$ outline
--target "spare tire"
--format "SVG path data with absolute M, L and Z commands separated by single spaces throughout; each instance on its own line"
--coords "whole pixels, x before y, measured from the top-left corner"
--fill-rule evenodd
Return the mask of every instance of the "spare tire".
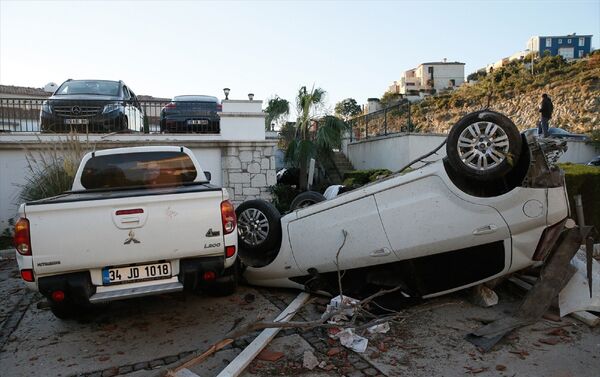
M 294 198 L 290 206 L 290 210 L 293 211 L 298 209 L 307 207 L 312 205 L 326 200 L 325 196 L 324 196 L 318 192 L 312 191 L 307 191 L 301 193 Z
M 511 120 L 502 114 L 493 111 L 483 110 L 466 115 L 455 124 L 450 131 L 447 140 L 446 150 L 449 163 L 456 172 L 474 180 L 485 181 L 500 179 L 510 172 L 517 164 L 521 154 L 522 142 L 521 136 L 517 128 Z
M 263 200 L 249 200 L 241 204 L 236 208 L 236 212 L 238 229 L 238 241 L 239 255 L 242 262 L 247 266 L 258 267 L 264 266 L 270 263 L 277 255 L 281 242 L 282 233 L 281 231 L 280 214 L 276 208 L 270 203 Z

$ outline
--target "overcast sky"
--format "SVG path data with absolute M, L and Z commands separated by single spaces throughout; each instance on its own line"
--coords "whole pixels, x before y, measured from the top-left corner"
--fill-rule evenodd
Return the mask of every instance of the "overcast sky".
M 291 101 L 300 86 L 313 84 L 327 90 L 330 107 L 343 98 L 352 97 L 362 104 L 369 97 L 380 97 L 392 82 L 399 79 L 402 72 L 423 62 L 447 60 L 464 62 L 466 75 L 488 64 L 525 48 L 528 38 L 535 35 L 593 34 L 592 45 L 597 49 L 600 36 L 600 0 L 580 1 L 329 1 L 243 1 L 210 2 L 206 1 L 63 1 L 0 1 L 0 84 L 39 87 L 51 81 L 59 84 L 69 78 L 94 78 L 124 80 L 136 93 L 167 97 L 184 94 L 208 94 L 222 97 L 222 87 L 231 87 L 231 98 L 246 98 L 247 93 L 254 92 L 257 99 L 265 99 L 277 94 Z

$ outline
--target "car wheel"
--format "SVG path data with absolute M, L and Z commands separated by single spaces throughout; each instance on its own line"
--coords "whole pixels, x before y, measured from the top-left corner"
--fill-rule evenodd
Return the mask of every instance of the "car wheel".
M 250 200 L 241 204 L 236 209 L 239 245 L 240 249 L 253 250 L 270 250 L 278 247 L 281 241 L 281 232 L 280 215 L 277 209 L 271 204 L 263 200 Z
M 327 200 L 324 196 L 318 192 L 312 191 L 307 191 L 301 193 L 294 198 L 289 208 L 293 211 L 299 209 L 308 207 L 312 205 Z
M 497 112 L 483 110 L 466 115 L 453 126 L 448 135 L 446 149 L 448 160 L 453 169 L 467 177 L 481 181 L 488 181 L 502 178 L 517 165 L 521 152 L 521 136 L 517 128 L 509 118 Z
M 129 131 L 128 120 L 127 116 L 123 116 L 121 123 L 121 128 L 122 132 L 127 132 Z
M 238 263 L 237 260 L 232 267 L 225 269 L 221 277 L 218 278 L 217 281 L 211 284 L 204 289 L 208 295 L 219 297 L 229 296 L 235 292 L 237 288 L 238 284 L 238 271 L 237 267 Z

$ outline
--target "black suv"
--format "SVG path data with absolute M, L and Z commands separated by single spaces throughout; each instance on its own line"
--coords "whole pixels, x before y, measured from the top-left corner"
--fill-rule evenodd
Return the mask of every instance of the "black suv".
M 181 132 L 186 133 L 192 132 L 201 133 L 216 134 L 220 133 L 220 118 L 218 113 L 222 111 L 222 106 L 217 97 L 201 95 L 184 95 L 174 97 L 172 101 L 163 108 L 160 115 L 160 132 L 175 133 Z
M 86 132 L 119 132 L 142 131 L 144 115 L 136 95 L 121 81 L 95 80 L 75 80 L 69 79 L 62 84 L 47 101 L 43 102 L 40 114 L 40 127 L 42 132 L 67 132 L 71 131 Z

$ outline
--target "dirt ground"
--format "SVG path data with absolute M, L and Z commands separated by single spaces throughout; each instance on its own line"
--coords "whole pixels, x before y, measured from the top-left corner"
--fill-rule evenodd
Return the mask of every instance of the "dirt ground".
M 172 294 L 117 302 L 102 306 L 79 321 L 57 320 L 43 304 L 44 300 L 39 295 L 28 292 L 19 278 L 15 260 L 10 254 L 1 253 L 0 265 L 0 376 L 157 376 L 189 359 L 194 352 L 202 352 L 231 329 L 261 319 L 272 319 L 297 295 L 297 291 L 242 287 L 232 297 L 216 298 L 199 295 Z M 571 318 L 563 318 L 559 323 L 544 319 L 533 325 L 514 331 L 489 353 L 482 353 L 476 347 L 464 340 L 464 336 L 487 321 L 499 318 L 515 309 L 520 301 L 519 294 L 506 286 L 499 289 L 500 303 L 492 308 L 480 308 L 470 303 L 466 294 L 461 292 L 421 302 L 401 311 L 401 317 L 386 334 L 368 335 L 369 345 L 364 354 L 350 351 L 328 337 L 324 329 L 283 331 L 247 369 L 244 376 L 463 376 L 467 375 L 490 376 L 600 377 L 600 327 L 593 329 Z M 202 377 L 216 376 L 256 335 L 252 334 L 241 339 L 190 370 Z M 295 319 L 308 320 L 319 317 L 327 300 L 321 297 L 300 312 Z M 304 352 L 312 353 L 320 364 L 312 370 L 303 367 Z

